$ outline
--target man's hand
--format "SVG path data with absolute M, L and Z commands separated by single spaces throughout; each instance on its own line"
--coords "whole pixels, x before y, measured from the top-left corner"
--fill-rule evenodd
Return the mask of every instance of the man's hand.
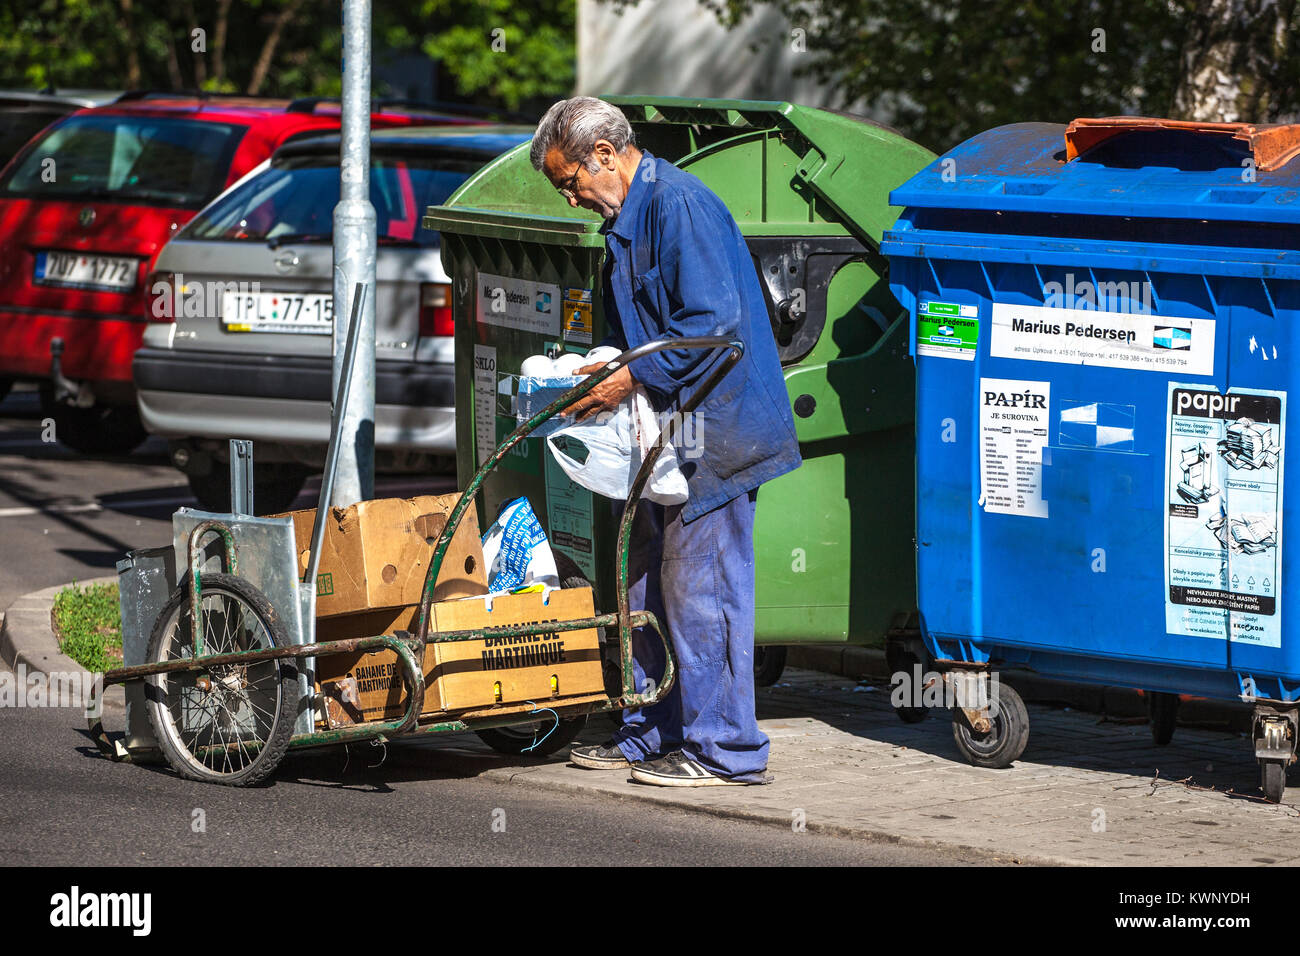
M 581 420 L 607 410 L 613 411 L 638 386 L 627 365 L 621 368 L 565 409 L 564 414 L 571 415 Z M 579 375 L 590 375 L 605 368 L 605 363 L 597 363 L 578 368 L 574 374 Z

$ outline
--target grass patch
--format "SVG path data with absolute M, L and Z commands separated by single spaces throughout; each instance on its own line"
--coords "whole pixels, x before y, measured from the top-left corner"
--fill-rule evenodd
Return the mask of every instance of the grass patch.
M 52 611 L 52 623 L 61 651 L 86 669 L 93 672 L 103 672 L 122 665 L 122 639 L 118 587 L 116 583 L 79 587 L 75 582 L 55 595 Z

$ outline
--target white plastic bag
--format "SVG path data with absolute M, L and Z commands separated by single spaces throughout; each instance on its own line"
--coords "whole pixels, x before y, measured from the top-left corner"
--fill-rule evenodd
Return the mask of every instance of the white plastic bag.
M 559 588 L 558 573 L 554 557 L 545 534 L 526 497 L 520 497 L 506 504 L 498 517 L 482 539 L 484 560 L 486 565 L 489 591 L 494 593 L 507 592 L 539 585 L 550 588 Z
M 626 499 L 636 474 L 659 438 L 660 430 L 657 417 L 643 388 L 639 386 L 612 412 L 602 412 L 585 420 L 563 425 L 547 436 L 547 444 L 559 465 L 573 482 L 593 492 L 614 499 Z M 670 441 L 658 457 L 642 496 L 664 505 L 683 504 L 689 497 L 688 484 L 680 469 L 675 449 Z M 619 355 L 617 348 L 601 347 L 587 353 L 587 364 L 604 363 Z

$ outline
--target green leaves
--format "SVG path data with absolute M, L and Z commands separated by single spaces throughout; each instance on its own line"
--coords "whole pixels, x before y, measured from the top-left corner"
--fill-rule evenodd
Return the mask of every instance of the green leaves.
M 96 585 L 83 588 L 75 584 L 61 590 L 54 600 L 52 616 L 56 636 L 59 640 L 62 652 L 86 669 L 93 672 L 103 672 L 121 665 L 121 625 L 118 588 L 115 583 Z
M 0 0 L 0 86 L 13 87 L 154 88 L 244 92 L 259 78 L 258 63 L 270 43 L 270 64 L 261 70 L 257 92 L 270 95 L 336 95 L 340 90 L 341 20 L 339 5 L 323 0 Z M 377 65 L 385 55 L 421 51 L 439 60 L 444 79 L 460 93 L 514 108 L 531 99 L 566 95 L 574 81 L 576 0 L 543 0 L 525 5 L 499 0 L 470 4 L 437 0 L 414 3 L 374 3 L 372 26 Z
M 446 0 L 426 0 L 423 9 L 426 22 L 439 27 L 423 41 L 422 51 L 439 60 L 455 78 L 460 94 L 485 94 L 513 109 L 533 97 L 556 97 L 567 95 L 574 82 L 574 34 L 576 26 L 576 0 L 545 0 L 525 5 L 505 0 L 492 0 L 471 7 Z

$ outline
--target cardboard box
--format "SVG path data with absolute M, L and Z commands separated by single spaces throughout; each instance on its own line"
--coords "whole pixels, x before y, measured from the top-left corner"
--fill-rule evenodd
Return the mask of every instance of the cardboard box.
M 317 618 L 326 618 L 382 608 L 395 609 L 418 604 L 433 547 L 460 495 L 450 495 L 364 501 L 345 509 L 329 508 L 317 577 Z M 452 600 L 488 592 L 476 511 L 472 506 L 462 519 L 446 555 L 435 590 L 435 601 Z M 315 509 L 292 512 L 300 573 L 306 574 Z
M 481 597 L 434 604 L 430 633 L 472 629 L 488 631 L 484 639 L 428 644 L 423 668 L 427 687 L 422 715 L 476 711 L 507 711 L 530 700 L 543 707 L 549 701 L 604 693 L 600 649 L 596 629 L 546 633 L 534 638 L 494 637 L 489 631 L 505 625 L 579 619 L 593 615 L 593 596 L 589 587 L 553 590 L 546 605 L 540 592 L 495 596 L 490 613 Z M 325 656 L 317 659 L 317 671 L 332 727 L 401 716 L 405 706 L 404 686 L 393 653 Z M 417 608 L 411 607 L 394 616 L 393 622 L 412 629 Z
M 326 642 L 393 633 L 400 630 L 413 631 L 419 605 L 405 607 L 376 609 L 316 619 L 316 642 Z M 342 660 L 342 656 L 335 658 L 324 658 Z

